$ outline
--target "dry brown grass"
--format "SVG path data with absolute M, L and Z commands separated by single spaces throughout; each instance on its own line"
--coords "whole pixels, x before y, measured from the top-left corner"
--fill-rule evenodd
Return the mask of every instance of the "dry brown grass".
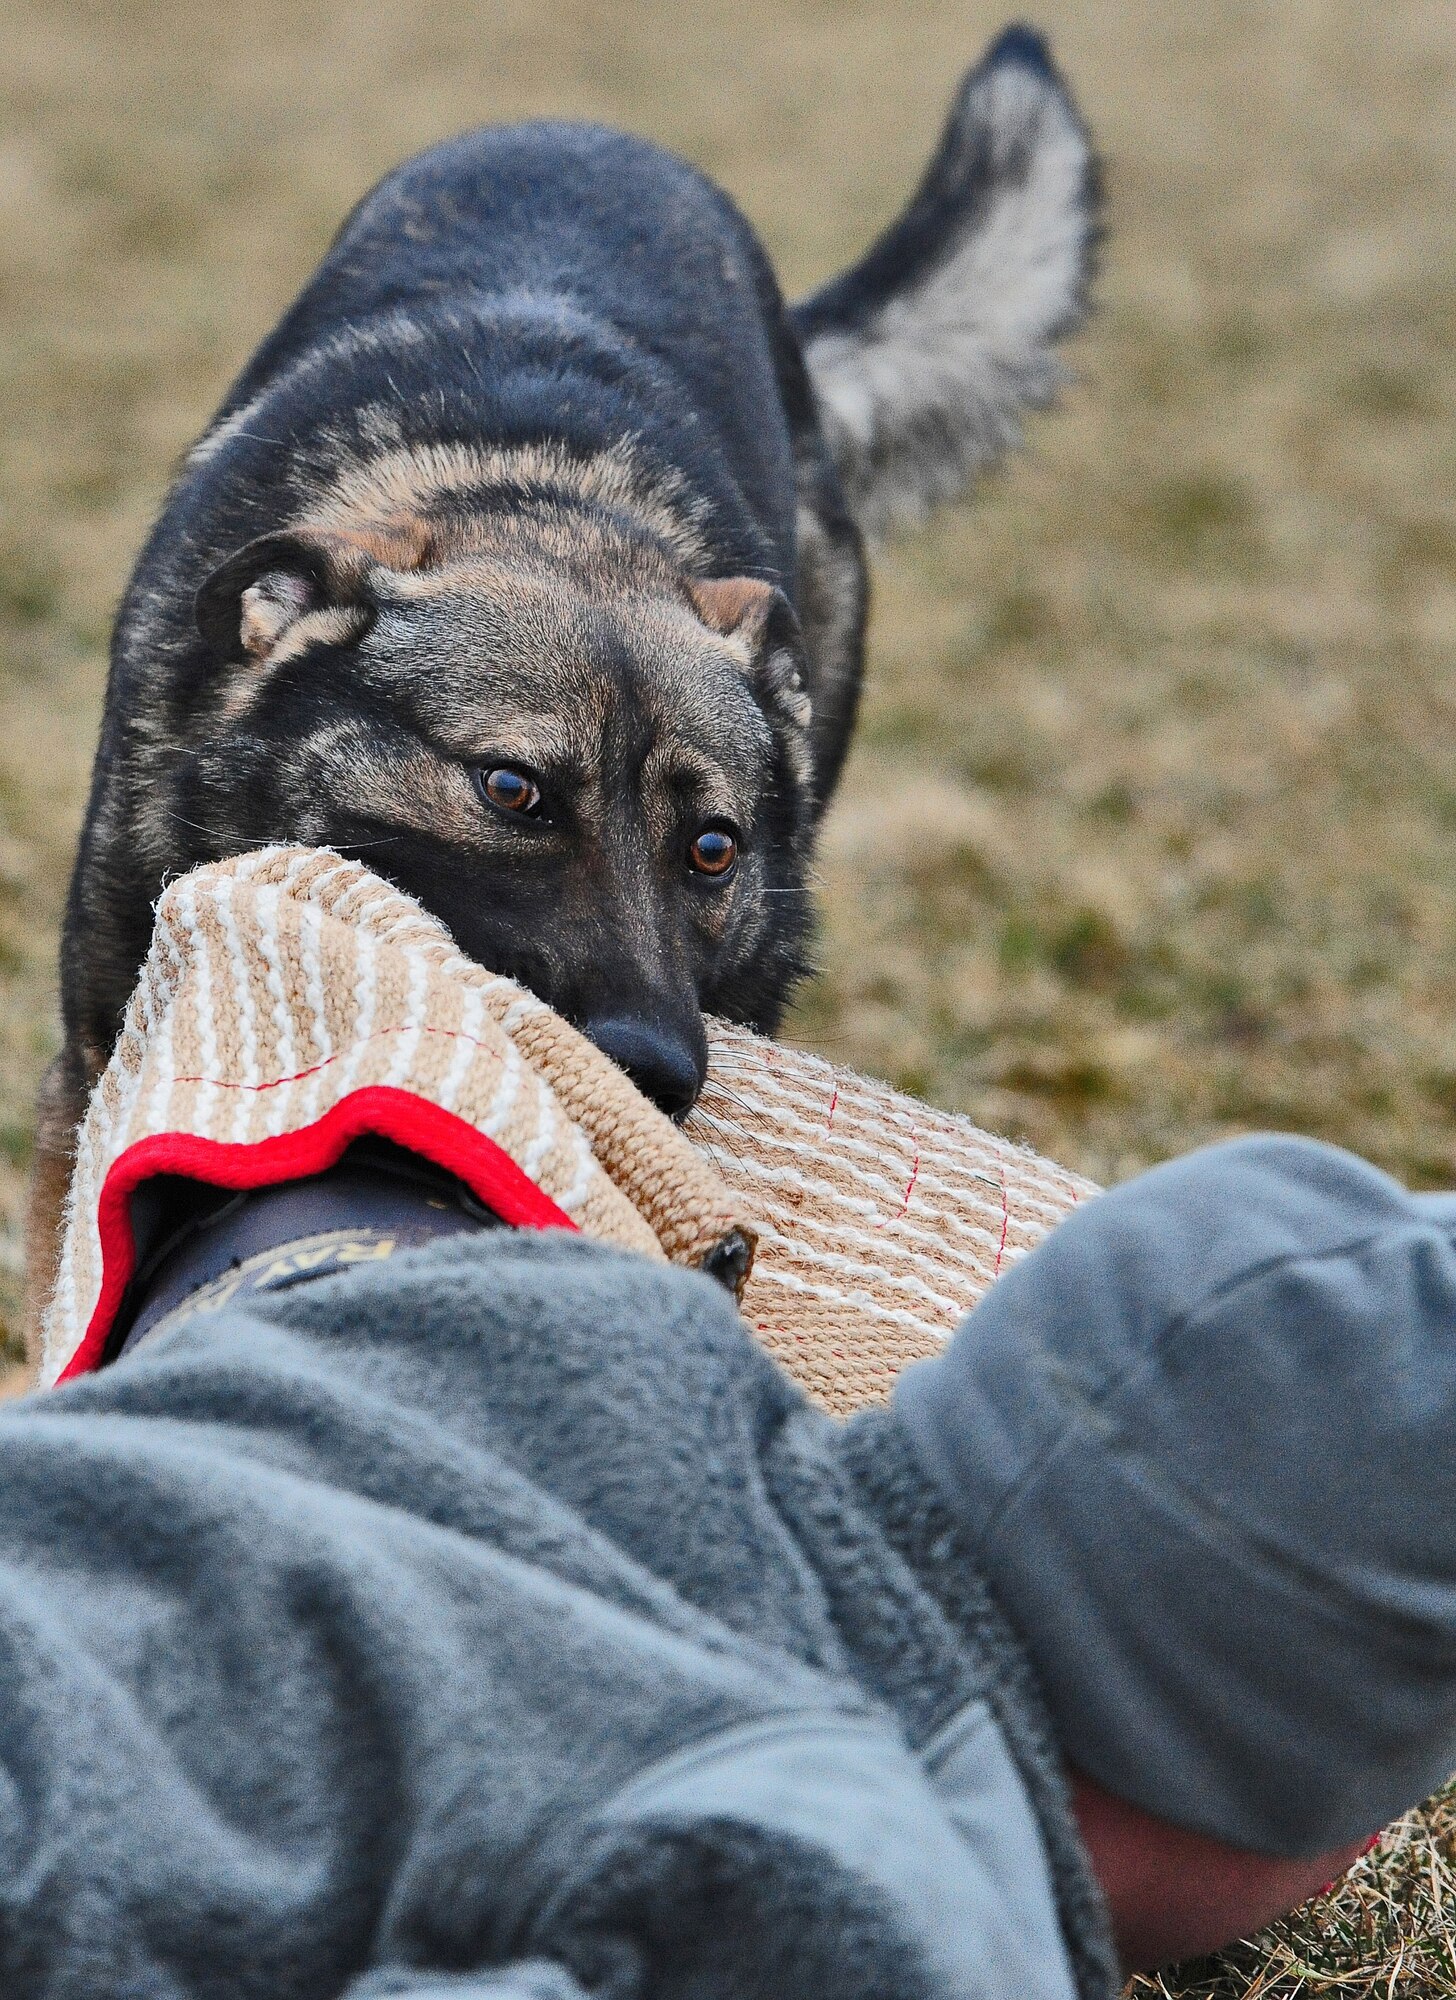
M 1340 1139 L 1422 1185 L 1456 1178 L 1456 896 L 1456 517 L 1456 47 L 1448 0 L 1233 0 L 1194 9 L 1141 0 L 1040 4 L 1108 155 L 1113 227 L 1097 325 L 1076 353 L 1082 382 L 978 507 L 891 555 L 881 570 L 866 724 L 823 857 L 825 976 L 803 999 L 796 1033 L 1108 1178 L 1217 1134 L 1272 1123 Z M 405 152 L 469 121 L 547 111 L 604 117 L 660 136 L 723 177 L 762 227 L 792 288 L 830 271 L 890 212 L 923 159 L 955 73 L 1003 16 L 990 0 L 763 0 L 531 5 L 525 0 L 222 0 L 210 7 L 48 0 L 5 15 L 0 99 L 0 1313 L 13 1324 L 31 1089 L 53 1040 L 53 936 L 92 746 L 110 609 L 174 460 L 360 189 Z M 1456 1994 L 1445 1907 L 1450 1804 L 1408 1830 L 1298 1927 L 1178 1989 L 1189 1994 Z
M 1126 2000 L 1295 2000 L 1329 1995 L 1342 2000 L 1387 2000 L 1387 1996 L 1408 1996 L 1408 2000 L 1442 2000 L 1456 1992 L 1456 1787 L 1449 1787 L 1421 1811 L 1409 1813 L 1384 1833 L 1374 1851 L 1358 1863 L 1334 1888 L 1270 1930 L 1213 1958 L 1168 1974 L 1134 1978 Z

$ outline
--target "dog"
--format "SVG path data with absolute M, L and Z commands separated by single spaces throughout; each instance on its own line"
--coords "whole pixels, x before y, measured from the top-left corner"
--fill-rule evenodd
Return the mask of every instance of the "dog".
M 579 1026 L 673 1116 L 688 1111 L 706 1072 L 705 1011 L 770 1032 L 806 963 L 813 836 L 843 766 L 859 697 L 866 604 L 865 543 L 952 498 L 1018 438 L 1020 411 L 1049 401 L 1062 375 L 1053 348 L 1084 316 L 1099 227 L 1096 163 L 1084 124 L 1040 36 L 1012 27 L 969 70 L 915 198 L 858 265 L 787 308 L 764 251 L 731 200 L 694 169 L 650 144 L 599 127 L 545 122 L 479 130 L 431 149 L 393 172 L 355 209 L 299 298 L 250 361 L 178 476 L 122 600 L 88 810 L 66 909 L 61 954 L 63 1045 L 42 1086 L 30 1231 L 33 1300 L 46 1289 L 76 1126 L 146 952 L 154 900 L 169 876 L 274 840 L 328 844 L 366 860 L 444 920 L 466 954 L 520 980 Z

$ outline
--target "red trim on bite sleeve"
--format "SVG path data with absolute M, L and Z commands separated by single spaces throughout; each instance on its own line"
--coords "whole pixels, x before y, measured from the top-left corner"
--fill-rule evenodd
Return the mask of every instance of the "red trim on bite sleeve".
M 532 1181 L 504 1149 L 461 1117 L 400 1088 L 376 1084 L 351 1093 L 310 1126 L 250 1144 L 223 1143 L 187 1133 L 153 1133 L 125 1150 L 110 1167 L 98 1199 L 97 1222 L 102 1254 L 102 1279 L 99 1297 L 81 1342 L 57 1378 L 61 1382 L 96 1370 L 137 1260 L 130 1213 L 130 1197 L 143 1182 L 160 1175 L 174 1175 L 236 1190 L 267 1186 L 316 1174 L 332 1166 L 355 1139 L 368 1135 L 389 1139 L 454 1174 L 482 1202 L 510 1226 L 575 1230 L 577 1225 Z

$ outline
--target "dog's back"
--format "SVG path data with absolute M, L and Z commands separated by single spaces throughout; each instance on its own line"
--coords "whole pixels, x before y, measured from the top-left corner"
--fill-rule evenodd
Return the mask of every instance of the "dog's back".
M 398 413 L 408 443 L 466 434 L 506 446 L 556 438 L 582 456 L 630 438 L 655 473 L 686 483 L 723 569 L 762 573 L 791 592 L 794 579 L 793 430 L 811 431 L 814 415 L 798 347 L 766 256 L 733 203 L 694 168 L 645 141 L 599 127 L 545 122 L 475 131 L 437 147 L 393 172 L 350 217 L 307 288 L 240 377 L 209 437 L 218 442 L 249 428 L 246 411 L 257 397 L 301 425 L 338 424 L 339 410 L 320 410 L 316 376 L 320 356 L 349 368 L 353 404 L 378 398 Z

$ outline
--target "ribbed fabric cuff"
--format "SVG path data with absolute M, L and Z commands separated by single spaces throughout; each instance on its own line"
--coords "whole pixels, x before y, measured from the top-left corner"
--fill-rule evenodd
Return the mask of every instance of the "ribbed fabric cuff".
M 965 1534 L 919 1460 L 894 1408 L 863 1411 L 844 1426 L 843 1460 L 863 1500 L 895 1548 L 956 1627 L 985 1674 L 984 1691 L 1035 1812 L 1046 1851 L 1060 1923 L 1081 2000 L 1112 2000 L 1123 1983 L 1105 1903 L 1077 1829 L 1058 1740 L 1032 1661 L 994 1598 Z

